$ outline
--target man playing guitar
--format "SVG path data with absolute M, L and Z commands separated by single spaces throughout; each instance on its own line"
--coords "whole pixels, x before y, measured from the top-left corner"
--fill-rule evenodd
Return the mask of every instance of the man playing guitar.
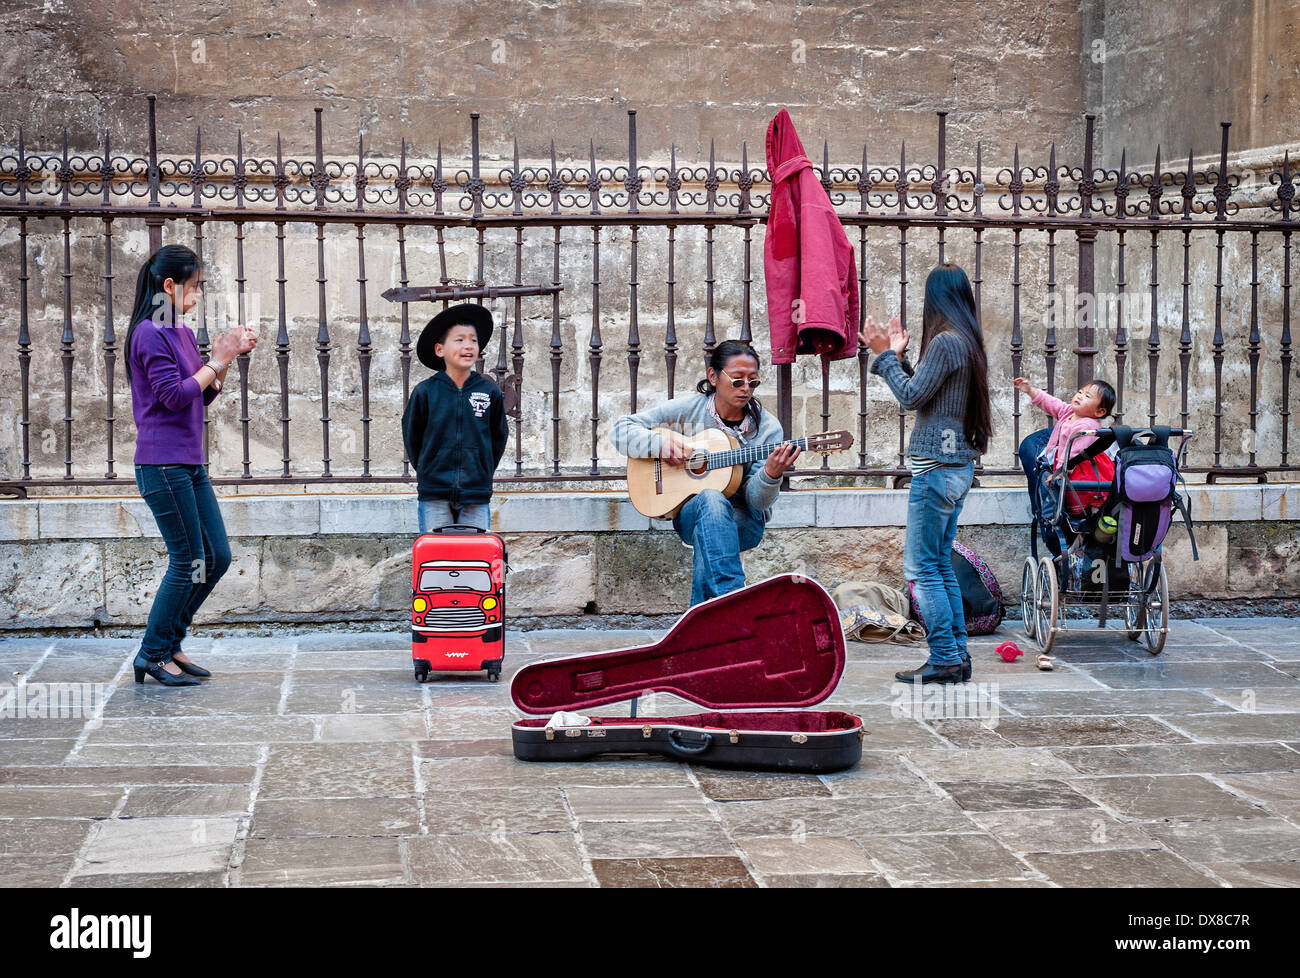
M 631 458 L 658 458 L 667 466 L 684 466 L 693 452 L 687 437 L 712 427 L 731 433 L 743 447 L 782 443 L 764 459 L 756 458 L 744 465 L 740 487 L 730 498 L 718 489 L 703 489 L 683 504 L 672 517 L 673 526 L 684 543 L 694 548 L 691 605 L 740 589 L 746 584 L 739 554 L 759 545 L 783 476 L 800 455 L 800 447 L 784 440 L 781 423 L 752 397 L 759 384 L 759 356 L 747 343 L 731 340 L 720 343 L 711 354 L 706 376 L 697 386 L 698 393 L 675 398 L 649 410 L 619 418 L 614 425 L 612 440 L 617 450 Z

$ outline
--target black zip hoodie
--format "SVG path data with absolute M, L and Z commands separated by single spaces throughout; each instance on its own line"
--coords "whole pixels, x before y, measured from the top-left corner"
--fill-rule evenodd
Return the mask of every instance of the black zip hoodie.
M 490 502 L 493 474 L 504 453 L 508 438 L 508 423 L 502 391 L 495 383 L 476 372 L 471 372 L 463 388 L 458 388 L 445 372 L 440 371 L 415 386 L 403 415 L 404 445 L 417 473 L 418 498 L 422 501 L 445 500 L 455 507 Z

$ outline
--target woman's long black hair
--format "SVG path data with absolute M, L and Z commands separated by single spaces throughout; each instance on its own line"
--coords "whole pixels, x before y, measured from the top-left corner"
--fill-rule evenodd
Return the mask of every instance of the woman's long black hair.
M 143 265 L 138 276 L 135 299 L 124 343 L 123 355 L 128 382 L 131 378 L 131 362 L 130 349 L 132 334 L 138 324 L 156 315 L 160 322 L 166 318 L 168 325 L 174 325 L 174 312 L 162 285 L 168 277 L 177 283 L 188 283 L 201 268 L 198 257 L 194 251 L 182 245 L 165 245 L 153 254 Z
M 750 356 L 761 369 L 761 358 L 749 343 L 738 340 L 725 340 L 714 348 L 708 360 L 708 367 L 720 375 L 730 358 L 737 356 Z M 716 386 L 709 382 L 707 374 L 697 383 L 696 389 L 700 394 L 709 395 L 716 393 Z M 746 406 L 752 414 L 756 423 L 761 419 L 761 406 L 756 398 L 751 398 Z
M 932 270 L 926 280 L 920 358 L 924 358 L 927 347 L 934 338 L 944 332 L 953 332 L 960 336 L 967 348 L 971 370 L 966 414 L 967 422 L 966 434 L 972 446 L 981 454 L 986 453 L 992 434 L 991 410 L 988 382 L 988 364 L 982 331 L 977 316 L 972 288 L 964 269 L 946 262 Z

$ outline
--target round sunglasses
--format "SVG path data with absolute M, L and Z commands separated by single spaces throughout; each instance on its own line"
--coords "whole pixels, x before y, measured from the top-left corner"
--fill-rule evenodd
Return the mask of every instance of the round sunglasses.
M 755 379 L 747 381 L 742 378 L 732 378 L 725 370 L 721 370 L 720 373 L 729 380 L 733 389 L 741 389 L 747 385 L 752 390 L 757 388 L 761 383 L 761 379 Z

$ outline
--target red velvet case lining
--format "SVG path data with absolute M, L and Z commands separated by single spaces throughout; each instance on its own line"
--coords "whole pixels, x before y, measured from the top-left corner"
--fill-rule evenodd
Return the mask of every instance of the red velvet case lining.
M 672 693 L 711 709 L 739 709 L 761 707 L 806 707 L 821 702 L 833 692 L 844 669 L 845 645 L 837 608 L 823 587 L 808 579 L 785 574 L 690 608 L 660 641 L 652 645 L 538 663 L 519 670 L 512 683 L 511 696 L 518 708 L 533 715 L 581 709 L 629 699 L 652 691 Z M 724 720 L 722 726 L 729 730 L 737 723 Z

